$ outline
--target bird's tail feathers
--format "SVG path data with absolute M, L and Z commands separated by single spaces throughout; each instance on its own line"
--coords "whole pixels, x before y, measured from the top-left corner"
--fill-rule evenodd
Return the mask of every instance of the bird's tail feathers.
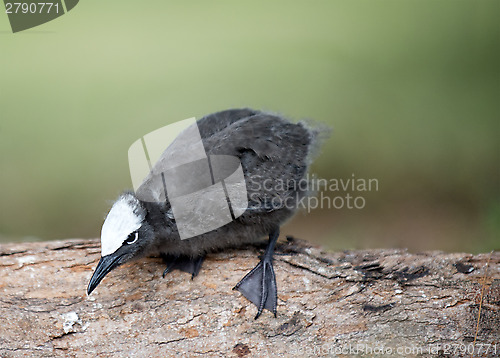
M 300 120 L 299 124 L 303 126 L 309 133 L 310 137 L 310 142 L 308 150 L 307 160 L 307 164 L 310 165 L 319 155 L 321 151 L 321 148 L 326 141 L 330 138 L 332 132 L 332 128 L 323 123 L 315 121 L 308 119 Z

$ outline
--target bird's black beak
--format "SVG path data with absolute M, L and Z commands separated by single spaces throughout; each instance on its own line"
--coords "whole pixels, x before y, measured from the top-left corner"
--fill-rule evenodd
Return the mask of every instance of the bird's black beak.
M 103 278 L 112 270 L 119 265 L 121 256 L 117 256 L 113 254 L 101 257 L 101 258 L 90 280 L 87 290 L 88 295 L 90 295 L 92 291 L 96 288 Z

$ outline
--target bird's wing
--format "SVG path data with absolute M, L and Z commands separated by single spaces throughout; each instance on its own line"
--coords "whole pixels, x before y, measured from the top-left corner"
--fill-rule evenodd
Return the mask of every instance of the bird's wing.
M 207 155 L 232 155 L 239 158 L 242 166 L 247 186 L 248 202 L 247 212 L 264 213 L 295 205 L 306 193 L 307 182 L 299 187 L 300 182 L 306 180 L 304 177 L 308 166 L 308 154 L 309 148 L 314 139 L 312 133 L 301 123 L 296 124 L 278 116 L 260 112 L 248 117 L 226 122 L 226 126 L 216 131 L 210 136 L 203 139 Z
M 167 189 L 166 181 L 170 178 L 179 179 L 177 174 L 172 174 L 169 170 L 179 166 L 177 163 L 187 164 L 199 160 L 206 159 L 211 152 L 209 148 L 210 144 L 205 144 L 205 138 L 217 138 L 222 139 L 219 134 L 222 132 L 227 133 L 227 129 L 236 122 L 255 115 L 261 112 L 248 109 L 232 109 L 211 114 L 204 117 L 191 126 L 182 131 L 174 140 L 163 152 L 158 159 L 150 172 L 144 179 L 137 192 L 145 201 L 160 202 L 168 200 L 165 196 Z M 203 163 L 194 166 L 199 170 L 203 170 Z M 201 175 L 210 173 L 195 173 L 197 170 L 192 170 L 193 176 L 197 174 Z M 179 180 L 181 186 L 189 187 L 189 184 L 184 184 Z
M 310 131 L 300 123 L 296 124 L 278 116 L 248 109 L 235 109 L 212 114 L 202 118 L 197 123 L 201 139 L 187 142 L 180 140 L 181 134 L 163 153 L 153 168 L 153 173 L 146 178 L 140 189 L 158 201 L 165 201 L 164 179 L 159 175 L 178 157 L 194 152 L 202 145 L 207 156 L 224 155 L 236 156 L 240 160 L 246 182 L 248 197 L 248 210 L 255 212 L 267 212 L 279 209 L 285 206 L 289 197 L 297 197 L 303 194 L 296 186 L 297 181 L 303 180 L 308 164 L 307 159 L 308 149 L 313 139 Z M 182 179 L 189 182 L 191 176 L 196 181 L 201 183 L 202 172 L 198 173 L 188 170 Z
M 224 130 L 236 122 L 240 121 L 258 114 L 262 113 L 262 112 L 246 108 L 242 109 L 231 109 L 218 112 L 205 116 L 196 122 L 199 128 L 200 134 L 203 139 L 208 138 Z

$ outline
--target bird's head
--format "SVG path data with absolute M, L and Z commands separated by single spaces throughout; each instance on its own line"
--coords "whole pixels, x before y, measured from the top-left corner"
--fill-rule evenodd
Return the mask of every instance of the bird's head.
M 141 256 L 146 253 L 147 249 L 153 238 L 152 230 L 146 219 L 147 211 L 141 202 L 131 193 L 126 193 L 121 195 L 111 208 L 104 222 L 101 232 L 101 258 L 92 276 L 88 286 L 87 293 L 90 294 L 107 274 L 116 267 L 130 260 Z

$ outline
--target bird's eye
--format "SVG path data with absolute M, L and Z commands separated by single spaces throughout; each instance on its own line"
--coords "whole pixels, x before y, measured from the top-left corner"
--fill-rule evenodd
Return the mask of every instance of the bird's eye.
M 138 234 L 139 235 L 137 231 L 130 233 L 127 238 L 124 242 L 124 244 L 132 244 L 136 242 L 138 238 Z

